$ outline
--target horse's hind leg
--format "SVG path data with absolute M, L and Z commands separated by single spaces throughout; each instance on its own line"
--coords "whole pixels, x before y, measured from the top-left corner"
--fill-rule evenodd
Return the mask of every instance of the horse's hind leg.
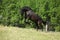
M 39 20 L 38 23 L 39 29 L 42 29 L 43 32 L 43 26 L 41 22 Z
M 43 32 L 43 25 L 41 24 L 40 26 Z
M 39 28 L 39 27 L 37 23 L 35 23 L 36 25 L 37 32 Z

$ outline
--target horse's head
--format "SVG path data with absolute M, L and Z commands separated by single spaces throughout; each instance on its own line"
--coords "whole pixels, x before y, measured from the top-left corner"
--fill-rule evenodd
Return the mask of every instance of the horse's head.
M 27 11 L 32 10 L 30 7 L 26 6 L 25 6 L 21 8 L 21 15 L 23 16 Z

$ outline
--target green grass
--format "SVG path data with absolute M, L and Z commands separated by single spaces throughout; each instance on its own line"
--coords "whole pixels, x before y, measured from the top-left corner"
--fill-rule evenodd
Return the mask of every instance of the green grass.
M 60 32 L 47 32 L 43 31 L 45 32 L 39 31 L 34 30 L 36 29 L 29 28 L 31 29 L 23 28 L 14 27 L 8 26 L 10 27 L 4 26 L 0 26 L 0 40 L 60 40 Z

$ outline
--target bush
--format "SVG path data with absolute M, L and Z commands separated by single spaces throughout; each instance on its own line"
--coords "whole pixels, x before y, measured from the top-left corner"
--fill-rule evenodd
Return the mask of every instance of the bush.
M 56 26 L 58 27 L 55 27 L 55 31 L 60 31 L 60 26 Z

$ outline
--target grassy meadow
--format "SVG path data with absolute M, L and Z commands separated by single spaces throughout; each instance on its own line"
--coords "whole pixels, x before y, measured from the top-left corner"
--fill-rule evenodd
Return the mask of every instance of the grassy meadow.
M 7 27 L 8 26 L 2 26 L 1 24 L 0 29 L 0 40 L 60 40 L 60 32 L 48 32 L 42 31 L 44 32 L 40 31 L 36 31 L 36 29 L 30 28 L 29 29 L 25 28 L 12 27 L 11 26 Z

